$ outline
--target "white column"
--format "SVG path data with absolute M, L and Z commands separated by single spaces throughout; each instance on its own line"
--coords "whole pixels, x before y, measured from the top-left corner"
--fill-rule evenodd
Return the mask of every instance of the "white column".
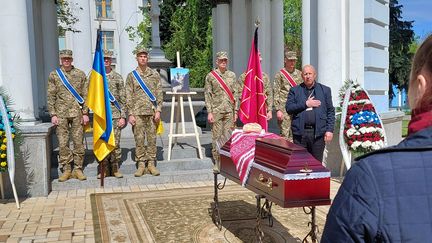
M 58 49 L 57 20 L 57 15 L 55 2 L 51 0 L 42 0 L 41 5 L 41 23 L 43 40 L 42 44 L 43 54 L 43 80 L 39 80 L 38 84 L 39 90 L 39 103 L 45 105 L 47 101 L 46 100 L 47 80 L 50 72 L 56 68 L 59 64 Z
M 119 62 L 120 70 L 119 70 L 123 77 L 124 77 L 136 67 L 136 61 L 134 56 L 133 51 L 136 45 L 137 44 L 129 40 L 128 34 L 125 29 L 129 26 L 134 26 L 138 22 L 137 17 L 140 13 L 137 8 L 136 1 L 134 0 L 122 0 L 120 6 L 120 24 L 119 41 L 120 45 Z
M 283 0 L 272 0 L 271 5 L 271 29 L 272 33 L 271 44 L 271 69 L 269 74 L 272 81 L 275 75 L 278 71 L 283 65 L 284 59 L 284 46 L 283 11 Z
M 238 76 L 245 71 L 247 67 L 248 58 L 247 56 L 251 45 L 246 43 L 250 43 L 251 39 L 248 34 L 247 29 L 247 25 L 253 25 L 253 22 L 247 21 L 246 16 L 246 0 L 236 0 L 232 2 L 232 17 L 233 27 L 232 32 L 233 50 L 231 60 L 233 66 L 233 70 L 236 74 Z
M 26 4 L 27 0 L 16 0 L 14 1 L 2 1 L 2 6 L 0 9 L 0 33 L 3 33 L 0 39 L 0 59 L 1 69 L 0 83 L 14 99 L 14 107 L 24 121 L 35 121 L 32 85 L 31 66 L 30 59 L 25 57 L 30 57 L 29 42 L 29 34 Z
M 74 33 L 72 38 L 73 40 L 73 50 L 74 66 L 82 70 L 87 74 L 91 71 L 92 67 L 94 47 L 92 45 L 92 34 L 90 11 L 90 1 L 86 0 L 71 0 L 71 5 L 77 4 L 81 9 L 74 7 L 73 12 L 79 20 L 74 27 L 81 32 Z
M 302 66 L 307 65 L 305 64 L 310 64 L 316 67 L 318 66 L 318 23 L 317 24 L 318 5 L 317 1 L 307 0 L 302 0 L 302 43 L 303 41 L 302 48 Z
M 349 37 L 349 49 L 347 52 L 347 64 L 349 68 L 348 78 L 356 80 L 361 84 L 365 83 L 364 82 L 364 54 L 365 46 L 364 48 L 365 36 L 364 13 L 364 0 L 352 0 L 347 2 L 348 6 L 349 29 L 348 33 Z
M 216 38 L 217 48 L 216 52 L 220 51 L 224 51 L 228 52 L 230 58 L 232 58 L 232 54 L 230 50 L 230 40 L 229 36 L 230 32 L 230 19 L 229 12 L 230 14 L 229 4 L 227 3 L 218 3 L 216 9 L 216 27 L 217 25 L 216 32 Z M 232 63 L 230 63 L 231 67 Z
M 341 49 L 342 45 L 341 18 L 341 5 L 340 1 L 328 0 L 320 0 L 318 3 L 318 66 L 317 70 L 318 74 L 318 82 L 322 83 L 332 88 L 333 100 L 334 104 L 338 104 L 338 98 L 337 93 L 343 82 L 342 77 L 342 64 L 343 54 Z

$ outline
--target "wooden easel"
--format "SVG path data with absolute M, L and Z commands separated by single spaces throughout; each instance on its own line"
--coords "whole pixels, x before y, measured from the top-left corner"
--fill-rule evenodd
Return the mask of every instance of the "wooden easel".
M 173 144 L 173 137 L 174 139 L 174 144 L 177 144 L 177 137 L 187 137 L 194 136 L 196 137 L 198 153 L 200 159 L 203 159 L 200 142 L 199 135 L 195 120 L 195 117 L 192 104 L 191 95 L 195 95 L 197 92 L 174 92 L 170 91 L 165 94 L 172 95 L 171 112 L 170 121 L 169 136 L 168 134 L 169 139 L 168 144 L 169 142 L 168 153 L 168 160 L 171 160 L 171 155 Z M 183 96 L 187 96 L 188 101 L 192 120 L 194 129 L 194 133 L 186 133 L 185 125 L 183 101 L 184 101 Z M 176 120 L 175 119 L 176 128 L 175 133 L 173 133 L 174 123 L 174 117 L 175 109 L 177 109 Z M 177 67 L 180 68 L 180 56 L 178 51 L 177 54 Z M 179 120 L 181 117 L 181 123 L 182 129 L 180 134 L 178 130 L 179 124 Z M 177 99 L 177 107 L 175 105 Z

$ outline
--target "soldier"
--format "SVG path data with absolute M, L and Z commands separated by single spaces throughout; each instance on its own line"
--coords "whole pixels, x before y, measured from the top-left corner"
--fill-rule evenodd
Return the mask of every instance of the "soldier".
M 277 113 L 276 113 L 281 136 L 285 138 L 291 142 L 293 138 L 291 130 L 291 120 L 290 116 L 286 113 L 285 107 L 287 100 L 288 95 L 290 88 L 302 83 L 301 71 L 295 68 L 297 58 L 295 52 L 291 51 L 287 51 L 285 54 L 284 64 L 284 68 L 279 71 L 275 76 L 274 83 L 274 105 Z
M 161 175 L 156 166 L 156 131 L 157 125 L 160 121 L 160 117 L 163 99 L 162 87 L 159 73 L 148 67 L 149 54 L 147 48 L 137 47 L 134 52 L 138 65 L 137 69 L 128 74 L 126 81 L 126 104 L 129 115 L 128 120 L 132 127 L 136 144 L 136 154 L 137 170 L 134 175 L 138 178 L 148 171 L 155 176 Z M 145 139 L 148 142 L 145 144 Z
M 269 76 L 264 72 L 262 72 L 263 83 L 264 85 L 264 89 L 266 97 L 267 116 L 267 120 L 270 120 L 272 117 L 273 96 Z M 239 78 L 238 80 L 239 90 L 239 96 L 241 96 L 246 76 L 246 73 L 242 73 Z M 260 62 L 262 62 L 262 58 L 261 53 L 260 51 L 259 54 Z
M 87 97 L 88 85 L 87 79 L 85 73 L 72 65 L 73 59 L 71 50 L 61 50 L 60 55 L 61 67 L 50 73 L 48 80 L 47 100 L 49 113 L 51 117 L 52 124 L 56 126 L 56 132 L 59 143 L 59 162 L 63 174 L 59 177 L 59 181 L 63 182 L 71 178 L 76 178 L 80 180 L 86 180 L 86 176 L 83 173 L 84 148 L 83 141 L 83 127 L 89 123 L 88 108 L 84 101 L 83 97 Z M 72 136 L 73 146 L 73 150 L 70 149 L 69 144 L 70 135 Z M 74 163 L 73 173 L 72 171 L 72 160 Z
M 238 97 L 238 86 L 236 82 L 236 77 L 235 73 L 227 69 L 228 61 L 228 54 L 223 51 L 216 53 L 217 60 L 216 61 L 217 68 L 209 73 L 206 77 L 205 82 L 205 103 L 208 113 L 208 121 L 211 126 L 212 132 L 212 153 L 214 161 L 214 172 L 219 172 L 220 164 L 220 160 L 219 153 L 217 149 L 216 143 L 226 131 L 234 129 L 234 123 L 237 119 L 237 112 L 236 101 Z
M 104 160 L 104 176 L 110 176 L 108 165 L 110 165 L 111 174 L 117 178 L 122 178 L 123 176 L 119 170 L 119 164 L 121 160 L 121 151 L 120 144 L 121 130 L 126 124 L 126 107 L 124 82 L 120 74 L 119 74 L 113 70 L 111 65 L 112 63 L 113 52 L 108 50 L 104 50 L 104 62 L 108 84 L 109 86 L 109 90 L 115 99 L 115 102 L 111 101 L 112 119 L 113 117 L 112 124 L 114 125 L 115 143 L 115 148 Z M 101 176 L 99 172 L 97 177 L 99 180 Z

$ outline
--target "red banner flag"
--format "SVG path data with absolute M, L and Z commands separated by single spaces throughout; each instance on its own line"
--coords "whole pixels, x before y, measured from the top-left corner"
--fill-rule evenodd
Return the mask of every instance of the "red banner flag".
M 256 28 L 250 51 L 250 53 L 247 70 L 240 102 L 240 107 L 239 118 L 244 124 L 249 123 L 256 123 L 260 124 L 262 128 L 266 131 L 268 130 L 267 118 L 266 113 L 266 97 L 264 91 L 264 86 L 262 76 L 261 66 L 258 48 L 258 28 Z

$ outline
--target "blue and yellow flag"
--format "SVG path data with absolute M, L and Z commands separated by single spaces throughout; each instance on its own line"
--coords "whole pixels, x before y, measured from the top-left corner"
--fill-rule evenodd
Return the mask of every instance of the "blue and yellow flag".
M 94 153 L 97 159 L 101 162 L 115 147 L 115 141 L 112 120 L 112 114 L 110 105 L 108 84 L 105 70 L 103 53 L 101 48 L 102 42 L 101 33 L 99 30 L 98 32 L 95 55 L 94 56 L 93 69 L 90 75 L 90 80 L 87 101 L 88 106 L 93 112 L 93 135 Z

